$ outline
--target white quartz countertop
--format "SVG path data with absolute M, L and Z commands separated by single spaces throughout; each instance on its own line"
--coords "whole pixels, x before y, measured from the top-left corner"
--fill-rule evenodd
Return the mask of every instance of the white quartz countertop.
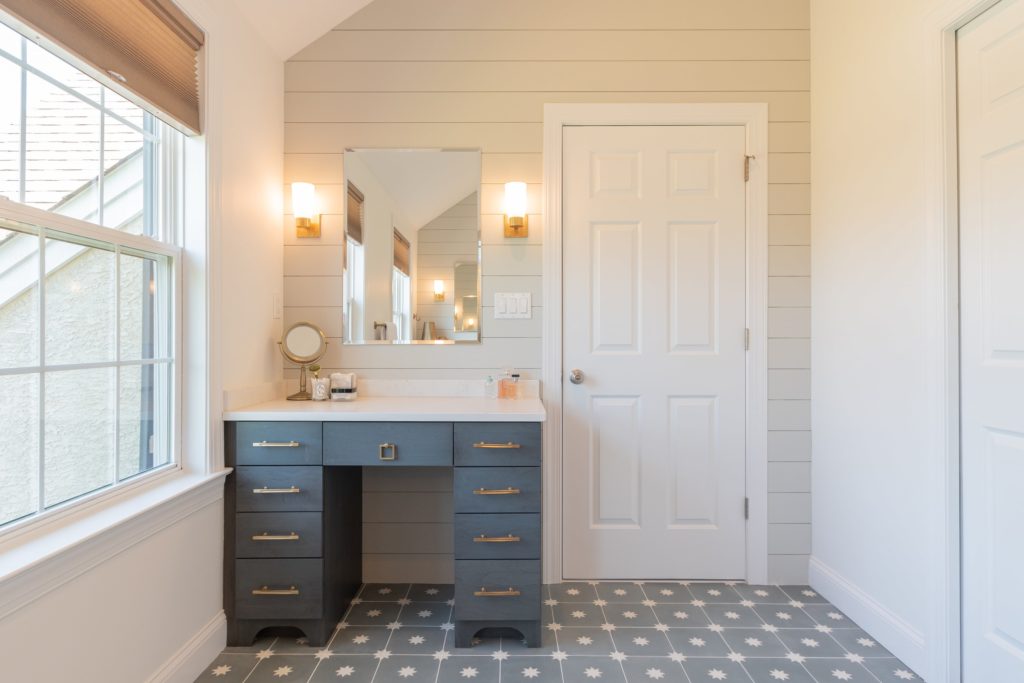
M 416 396 L 390 397 L 377 396 L 360 398 L 350 402 L 334 401 L 290 401 L 280 399 L 226 411 L 222 414 L 225 421 L 398 421 L 421 422 L 544 422 L 546 413 L 541 400 L 534 398 L 512 400 L 476 397 L 438 397 Z

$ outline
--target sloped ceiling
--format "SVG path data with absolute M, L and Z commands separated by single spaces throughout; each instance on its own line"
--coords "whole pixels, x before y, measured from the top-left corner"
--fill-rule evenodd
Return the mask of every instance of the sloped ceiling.
M 257 32 L 278 55 L 282 60 L 286 60 L 302 49 L 322 36 L 368 4 L 372 0 L 234 0 L 235 6 L 246 16 Z

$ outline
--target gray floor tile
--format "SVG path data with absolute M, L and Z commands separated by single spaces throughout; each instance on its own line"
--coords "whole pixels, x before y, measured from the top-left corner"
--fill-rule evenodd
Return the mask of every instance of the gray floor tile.
M 254 654 L 230 654 L 224 653 L 217 657 L 196 680 L 196 683 L 206 683 L 210 681 L 219 681 L 223 683 L 241 683 L 259 661 Z
M 453 655 L 447 659 L 441 662 L 437 680 L 446 682 L 467 681 L 467 680 L 482 683 L 491 683 L 499 680 L 499 662 L 489 657 Z
M 561 603 L 553 607 L 554 621 L 565 627 L 598 627 L 605 622 L 605 617 L 601 607 L 592 604 L 566 603 Z
M 405 627 L 412 627 L 439 626 L 449 621 L 452 614 L 452 608 L 444 603 L 412 603 L 403 607 L 397 619 Z
M 598 598 L 595 586 L 586 582 L 565 582 L 567 583 L 554 584 L 549 587 L 549 593 L 551 598 L 557 600 L 562 603 L 569 602 L 585 602 L 590 603 Z
M 376 674 L 373 679 L 374 683 L 435 683 L 438 672 L 439 662 L 429 656 L 401 655 L 394 655 L 381 661 Z
M 602 657 L 585 657 L 570 657 L 562 662 L 562 667 L 565 683 L 592 683 L 595 679 L 603 683 L 625 683 L 622 665 L 608 656 Z
M 647 598 L 662 604 L 666 603 L 671 604 L 677 604 L 688 603 L 694 599 L 687 586 L 676 583 L 666 582 L 646 582 L 643 586 L 643 591 Z
M 454 586 L 451 584 L 413 584 L 409 592 L 407 598 L 415 602 L 444 602 L 454 597 Z
M 362 655 L 350 655 L 342 657 L 334 657 L 320 662 L 310 679 L 308 683 L 336 683 L 340 682 L 347 683 L 371 683 L 379 661 L 372 656 Z
M 272 648 L 277 638 L 276 636 L 263 636 L 255 640 L 251 646 L 241 646 L 225 647 L 224 653 L 254 653 L 264 649 Z
M 384 626 L 396 620 L 403 606 L 396 603 L 364 602 L 353 606 L 346 617 L 346 621 L 351 625 L 368 626 Z
M 682 668 L 681 663 L 673 661 L 666 657 L 630 657 L 621 663 L 629 683 L 638 683 L 656 681 L 664 683 L 688 683 L 686 675 Z
M 652 608 L 638 603 L 610 603 L 602 608 L 608 623 L 621 627 L 653 627 L 659 622 Z
M 804 585 L 799 586 L 787 585 L 778 587 L 793 599 L 809 604 L 813 603 L 828 604 L 827 600 L 808 586 Z
M 819 658 L 808 658 L 802 665 L 821 683 L 877 683 L 875 677 L 861 665 L 845 659 Z
M 560 663 L 549 656 L 523 656 L 508 659 L 501 663 L 501 680 L 506 683 L 512 682 L 559 683 L 562 679 Z
M 710 622 L 702 608 L 689 605 L 667 605 L 659 604 L 652 608 L 661 623 L 673 627 L 692 627 L 705 626 Z
M 862 656 L 866 658 L 890 658 L 894 656 L 868 634 L 859 628 L 850 629 L 833 629 L 831 635 L 848 651 Z
M 666 634 L 675 651 L 688 656 L 711 657 L 724 657 L 731 651 L 719 634 L 704 628 L 684 628 L 682 629 L 671 629 Z
M 606 631 L 594 628 L 585 629 L 565 629 L 557 632 L 558 645 L 561 650 L 572 655 L 582 654 L 589 655 L 609 655 L 615 648 L 611 635 Z
M 760 627 L 764 622 L 761 617 L 751 608 L 735 604 L 708 604 L 703 608 L 711 622 L 726 627 Z
M 330 645 L 331 651 L 338 654 L 371 654 L 384 648 L 388 641 L 391 631 L 381 627 L 367 627 L 352 626 L 338 632 Z
M 749 658 L 742 664 L 755 683 L 774 683 L 779 680 L 788 683 L 817 683 L 801 664 L 782 658 Z
M 833 628 L 856 628 L 856 624 L 846 615 L 830 604 L 805 604 L 803 608 L 804 612 L 806 613 L 819 624 L 827 625 Z
M 801 609 L 786 605 L 760 605 L 752 608 L 764 622 L 780 628 L 813 628 L 817 623 Z
M 410 584 L 365 584 L 356 596 L 363 601 L 390 602 L 405 598 L 410 588 Z
M 419 655 L 430 654 L 442 648 L 445 642 L 446 632 L 438 628 L 412 628 L 404 627 L 393 632 L 387 646 L 388 650 L 397 655 L 406 654 L 415 654 Z
M 724 583 L 691 583 L 688 587 L 695 599 L 708 603 L 739 603 L 743 599 L 733 587 Z
M 740 653 L 748 657 L 782 657 L 786 655 L 788 650 L 782 642 L 773 634 L 760 629 L 736 628 L 726 628 L 720 634 L 733 651 Z
M 743 599 L 749 600 L 759 604 L 785 604 L 789 602 L 793 599 L 777 586 L 763 585 L 755 585 L 739 584 L 733 588 Z
M 643 588 L 639 584 L 628 582 L 601 582 L 596 587 L 599 598 L 611 603 L 617 603 L 621 602 L 632 603 L 639 603 L 646 599 Z
M 847 653 L 829 634 L 821 633 L 812 629 L 781 629 L 775 633 L 783 643 L 793 652 L 809 657 L 841 657 Z
M 724 658 L 690 658 L 681 664 L 692 683 L 713 683 L 717 681 L 726 681 L 730 683 L 751 683 L 751 679 L 746 673 L 742 665 Z
M 548 654 L 557 648 L 556 637 L 556 631 L 546 628 L 541 632 L 541 647 L 537 648 L 529 648 L 521 637 L 504 636 L 500 638 L 500 647 L 508 651 L 513 654 L 532 655 L 539 656 Z
M 865 659 L 862 664 L 882 683 L 904 683 L 907 681 L 921 681 L 922 679 L 908 667 L 899 660 L 894 658 L 886 659 Z
M 246 680 L 246 683 L 269 683 L 277 681 L 301 681 L 305 683 L 313 672 L 319 662 L 318 658 L 308 655 L 277 655 L 264 659 L 262 659 Z
M 666 634 L 652 629 L 622 629 L 613 633 L 612 637 L 617 650 L 631 656 L 667 656 L 673 652 L 672 646 Z

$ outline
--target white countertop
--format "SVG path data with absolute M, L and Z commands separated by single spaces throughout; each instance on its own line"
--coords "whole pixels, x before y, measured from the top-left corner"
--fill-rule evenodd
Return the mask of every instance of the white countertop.
M 280 399 L 226 411 L 222 414 L 225 421 L 398 421 L 421 422 L 544 422 L 546 413 L 541 400 L 534 398 L 512 400 L 475 397 L 377 396 L 360 398 L 350 402 L 334 401 L 290 401 Z

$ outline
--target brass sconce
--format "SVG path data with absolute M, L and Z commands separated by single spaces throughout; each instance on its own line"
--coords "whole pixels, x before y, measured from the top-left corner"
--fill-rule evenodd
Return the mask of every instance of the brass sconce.
M 435 301 L 442 302 L 445 300 L 445 286 L 443 280 L 434 280 L 433 288 L 434 298 Z
M 296 236 L 300 238 L 315 238 L 320 237 L 321 216 L 316 209 L 315 187 L 312 183 L 294 182 L 292 186 L 292 205 L 296 226 Z
M 524 238 L 528 236 L 527 195 L 527 186 L 525 182 L 506 182 L 505 187 L 505 205 L 504 228 L 504 238 Z

